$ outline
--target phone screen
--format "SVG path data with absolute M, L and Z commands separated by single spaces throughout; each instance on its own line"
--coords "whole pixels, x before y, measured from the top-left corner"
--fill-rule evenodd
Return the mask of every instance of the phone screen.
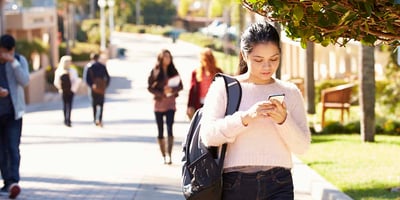
M 283 102 L 285 94 L 273 94 L 275 95 L 270 95 L 268 98 L 268 100 L 275 99 L 279 101 L 281 104 Z

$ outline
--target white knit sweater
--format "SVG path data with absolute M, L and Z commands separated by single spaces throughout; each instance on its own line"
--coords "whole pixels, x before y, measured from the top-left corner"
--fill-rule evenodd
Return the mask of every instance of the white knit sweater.
M 300 154 L 305 152 L 308 148 L 310 144 L 310 133 L 307 123 L 306 114 L 301 93 L 294 84 L 276 79 L 274 83 L 262 85 L 250 83 L 241 83 L 242 91 L 242 98 L 238 111 L 232 115 L 224 117 L 227 102 L 227 98 L 223 78 L 217 78 L 210 87 L 203 106 L 202 126 L 200 132 L 201 139 L 208 146 L 219 146 L 228 141 L 228 146 L 224 164 L 224 168 L 238 167 L 243 166 L 279 166 L 291 169 L 292 165 L 291 153 Z M 269 119 L 258 119 L 247 126 L 242 125 L 241 115 L 257 102 L 262 101 L 266 101 L 269 95 L 275 94 L 284 93 L 285 97 L 284 101 L 287 107 L 287 117 L 284 123 L 280 125 Z

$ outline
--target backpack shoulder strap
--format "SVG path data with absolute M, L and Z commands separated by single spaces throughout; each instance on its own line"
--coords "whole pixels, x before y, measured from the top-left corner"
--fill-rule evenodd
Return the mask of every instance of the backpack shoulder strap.
M 225 115 L 231 115 L 235 112 L 236 112 L 240 105 L 242 93 L 242 90 L 240 84 L 238 80 L 228 75 L 221 73 L 217 73 L 215 77 L 223 77 L 224 79 L 227 95 L 227 106 L 226 108 Z M 222 147 L 219 162 L 219 166 L 222 174 L 223 167 L 223 164 L 227 147 L 226 143 L 222 145 Z
M 19 63 L 20 60 L 20 55 L 18 53 L 14 53 L 14 58 L 18 60 Z
M 235 112 L 236 112 L 239 107 L 241 99 L 242 92 L 241 87 L 239 81 L 231 76 L 221 73 L 217 73 L 215 77 L 222 77 L 224 78 L 227 95 L 227 105 L 225 115 L 231 115 Z

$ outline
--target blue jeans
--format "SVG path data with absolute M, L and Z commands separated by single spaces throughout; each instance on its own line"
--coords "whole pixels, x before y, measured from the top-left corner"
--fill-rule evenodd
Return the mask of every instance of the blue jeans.
M 18 183 L 20 179 L 19 169 L 20 167 L 20 152 L 19 148 L 22 128 L 22 118 L 17 120 L 14 119 L 14 114 L 9 114 L 7 115 L 0 116 L 0 165 L 1 175 L 3 179 L 5 187 L 7 187 L 13 183 Z
M 91 92 L 91 96 L 93 112 L 94 122 L 98 121 L 101 122 L 102 122 L 103 110 L 104 105 L 105 95 L 101 94 L 98 94 L 92 91 Z M 100 107 L 99 108 L 99 109 L 96 108 Z
M 158 137 L 159 139 L 164 138 L 164 121 L 163 117 L 166 116 L 167 133 L 171 138 L 173 135 L 173 127 L 175 112 L 175 110 L 169 110 L 165 112 L 155 112 L 155 116 L 157 125 L 158 133 Z
M 281 167 L 277 167 L 270 170 L 253 173 L 249 173 L 233 172 L 223 174 L 223 200 L 294 200 L 293 183 L 291 172 L 290 169 L 286 169 Z

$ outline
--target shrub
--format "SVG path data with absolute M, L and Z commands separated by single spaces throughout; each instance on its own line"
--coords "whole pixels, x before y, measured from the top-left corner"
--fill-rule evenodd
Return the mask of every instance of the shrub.
M 73 62 L 74 61 L 86 61 L 90 60 L 90 54 L 94 52 L 99 52 L 99 45 L 95 44 L 87 43 L 76 42 L 76 46 L 70 48 L 72 49 L 70 50 Z M 60 56 L 66 55 L 66 45 L 67 44 L 63 43 L 59 46 L 60 59 L 62 57 Z
M 344 125 L 344 131 L 347 133 L 360 133 L 360 121 L 354 121 L 349 123 L 348 123 Z
M 100 34 L 100 20 L 98 19 L 85 19 L 87 20 L 83 20 L 80 27 L 80 30 L 83 32 L 81 37 L 82 37 L 86 38 L 85 43 L 87 40 L 87 42 L 95 44 L 100 44 L 100 39 L 101 41 Z M 108 29 L 108 27 L 106 27 L 106 32 Z
M 41 40 L 37 39 L 35 39 L 31 41 L 25 40 L 17 40 L 16 43 L 16 52 L 22 55 L 27 59 L 29 67 L 29 71 L 32 72 L 33 70 L 33 62 L 31 58 L 31 55 L 35 52 L 40 54 L 45 53 L 47 53 L 48 49 L 48 45 L 44 44 Z
M 327 122 L 326 126 L 322 129 L 321 133 L 324 134 L 329 134 L 342 133 L 346 133 L 345 128 L 340 122 Z
M 400 122 L 398 121 L 391 120 L 387 120 L 383 125 L 383 132 L 384 134 L 395 135 L 400 135 Z
M 49 85 L 53 85 L 54 80 L 54 76 L 55 68 L 51 67 L 52 66 L 47 66 L 46 69 L 45 73 L 46 75 L 46 80 Z

